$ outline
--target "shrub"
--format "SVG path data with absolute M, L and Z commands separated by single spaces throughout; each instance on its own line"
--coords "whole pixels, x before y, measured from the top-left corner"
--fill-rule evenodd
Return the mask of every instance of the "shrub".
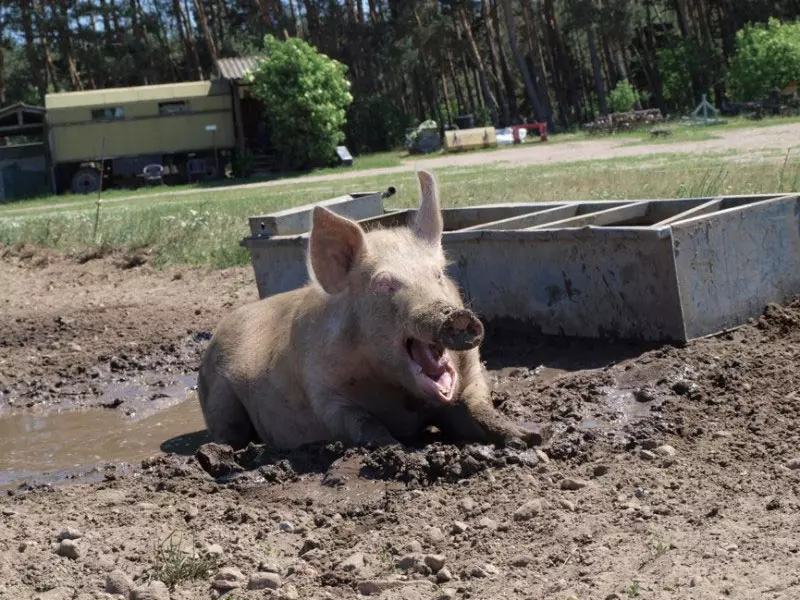
M 344 64 L 321 53 L 306 42 L 297 38 L 281 41 L 269 34 L 264 39 L 265 58 L 248 77 L 253 86 L 253 93 L 264 105 L 267 118 L 270 124 L 272 144 L 287 168 L 303 169 L 328 164 L 335 159 L 335 149 L 344 139 L 343 128 L 346 122 L 346 111 L 352 100 Z
M 777 19 L 771 18 L 768 23 L 748 24 L 736 34 L 736 51 L 731 62 L 729 77 L 731 92 L 736 99 L 744 101 L 762 100 L 774 88 L 782 89 L 794 80 L 800 80 L 800 22 L 782 24 Z
M 626 112 L 631 110 L 636 103 L 638 96 L 636 91 L 627 80 L 621 80 L 608 95 L 608 101 L 612 108 L 613 112 Z

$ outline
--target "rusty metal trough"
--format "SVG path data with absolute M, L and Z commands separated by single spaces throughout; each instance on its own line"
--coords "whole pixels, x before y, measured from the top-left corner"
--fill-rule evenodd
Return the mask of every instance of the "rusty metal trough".
M 589 337 L 612 337 L 658 341 L 685 341 L 733 328 L 762 313 L 766 303 L 787 301 L 800 292 L 800 195 L 769 194 L 663 200 L 496 204 L 445 209 L 443 245 L 452 263 L 449 273 L 459 282 L 467 302 L 485 319 L 510 318 L 528 323 L 544 334 Z M 305 257 L 313 203 L 289 210 L 250 218 L 251 235 L 240 243 L 250 249 L 260 298 L 301 287 L 308 279 Z M 331 210 L 359 221 L 365 229 L 407 224 L 416 210 L 391 210 L 384 207 L 385 193 L 373 192 L 347 195 L 322 202 Z

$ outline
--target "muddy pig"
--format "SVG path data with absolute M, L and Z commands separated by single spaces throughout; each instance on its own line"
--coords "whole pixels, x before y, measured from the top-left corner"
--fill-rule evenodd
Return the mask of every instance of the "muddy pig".
M 412 226 L 364 231 L 359 224 L 319 206 L 314 207 L 307 259 L 310 282 L 303 287 L 238 308 L 220 323 L 202 360 L 198 381 L 198 395 L 207 426 L 214 440 L 239 448 L 255 440 L 281 448 L 292 448 L 305 443 L 338 440 L 351 444 L 392 444 L 412 438 L 430 424 L 436 426 L 446 435 L 465 441 L 504 443 L 512 439 L 533 443 L 536 435 L 508 421 L 493 409 L 485 370 L 478 354 L 484 331 L 481 322 L 463 303 L 456 285 L 444 272 L 446 261 L 441 242 L 443 223 L 437 182 L 430 173 L 419 171 L 421 201 Z

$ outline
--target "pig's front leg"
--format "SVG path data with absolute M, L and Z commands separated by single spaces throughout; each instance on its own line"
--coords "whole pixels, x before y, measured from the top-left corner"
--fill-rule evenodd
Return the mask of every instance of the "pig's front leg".
M 465 361 L 469 365 L 464 371 L 466 385 L 462 391 L 460 404 L 446 409 L 442 412 L 440 428 L 445 432 L 463 441 L 481 442 L 503 445 L 514 439 L 521 440 L 529 446 L 541 444 L 542 440 L 540 433 L 528 430 L 513 423 L 495 409 L 491 401 L 490 390 L 482 367 L 478 359 Z
M 363 445 L 371 443 L 379 445 L 394 445 L 399 443 L 391 434 L 386 426 L 369 412 L 351 403 L 346 399 L 334 394 L 321 393 L 313 402 L 316 413 L 325 426 L 331 439 L 341 441 L 351 445 Z

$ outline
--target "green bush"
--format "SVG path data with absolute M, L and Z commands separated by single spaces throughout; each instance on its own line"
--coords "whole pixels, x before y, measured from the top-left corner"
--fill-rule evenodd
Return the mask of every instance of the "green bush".
M 626 112 L 631 110 L 636 103 L 638 96 L 636 91 L 627 80 L 621 80 L 608 95 L 608 101 L 612 108 L 613 112 Z
M 729 75 L 730 89 L 736 99 L 744 101 L 762 100 L 774 88 L 783 88 L 794 80 L 800 80 L 800 21 L 793 23 L 782 23 L 772 17 L 767 23 L 753 24 L 747 25 L 737 33 L 736 50 L 731 63 Z
M 353 99 L 349 91 L 350 84 L 346 77 L 346 65 L 321 53 L 306 42 L 297 38 L 281 41 L 269 34 L 264 39 L 265 58 L 248 77 L 253 86 L 253 95 L 263 102 L 271 131 L 271 141 L 278 155 L 283 159 L 285 168 L 302 169 L 330 164 L 335 158 L 335 149 L 344 139 L 343 128 L 346 122 L 346 112 Z

